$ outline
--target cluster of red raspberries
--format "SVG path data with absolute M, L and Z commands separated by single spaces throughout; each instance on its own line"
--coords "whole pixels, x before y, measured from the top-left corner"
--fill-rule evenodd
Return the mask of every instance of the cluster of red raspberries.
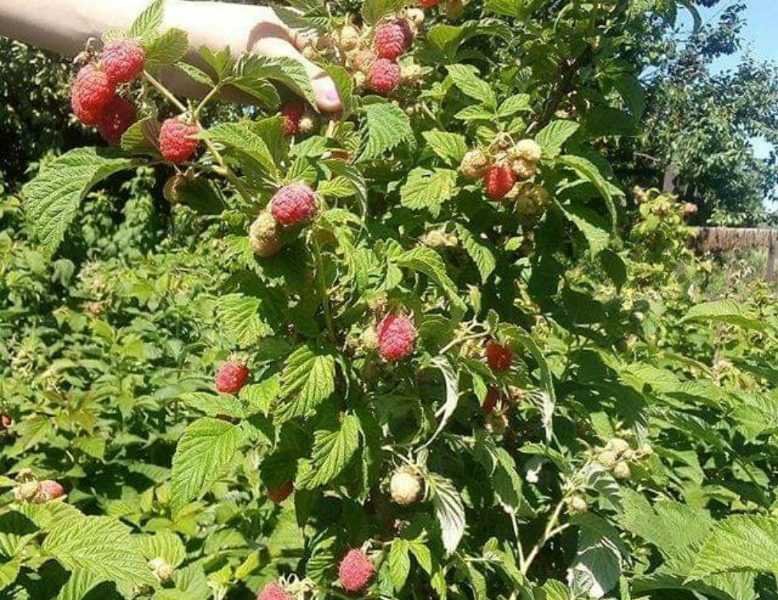
M 102 137 L 110 144 L 118 144 L 123 134 L 136 119 L 136 110 L 134 105 L 117 91 L 118 87 L 136 79 L 144 69 L 145 53 L 141 45 L 130 39 L 123 39 L 107 43 L 95 62 L 91 62 L 80 69 L 73 83 L 71 91 L 71 106 L 76 117 L 85 125 L 97 128 Z
M 144 70 L 146 58 L 144 48 L 136 41 L 129 38 L 108 42 L 94 60 L 81 68 L 75 78 L 71 88 L 71 104 L 74 114 L 84 125 L 95 127 L 108 143 L 118 146 L 123 135 L 137 118 L 135 105 L 119 92 L 121 86 L 135 81 Z M 181 117 L 174 117 L 162 122 L 158 139 L 160 153 L 167 161 L 178 164 L 189 160 L 195 152 L 199 143 L 195 136 L 200 128 Z

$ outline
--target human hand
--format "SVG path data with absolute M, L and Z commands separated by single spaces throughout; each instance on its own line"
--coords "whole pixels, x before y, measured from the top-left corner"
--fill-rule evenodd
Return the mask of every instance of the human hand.
M 229 46 L 235 53 L 249 52 L 273 58 L 282 57 L 292 58 L 303 65 L 311 80 L 318 109 L 327 112 L 338 112 L 341 108 L 341 102 L 333 82 L 322 69 L 304 57 L 301 51 L 306 42 L 305 36 L 285 25 L 272 9 L 265 7 L 208 2 L 181 1 L 170 3 L 166 19 L 171 27 L 182 29 L 189 34 L 190 44 L 194 49 L 203 46 L 216 50 Z

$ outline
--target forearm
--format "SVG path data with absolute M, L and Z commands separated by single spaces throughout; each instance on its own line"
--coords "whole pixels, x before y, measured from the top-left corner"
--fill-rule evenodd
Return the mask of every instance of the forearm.
M 122 0 L 118 2 L 95 0 L 0 0 L 0 34 L 34 46 L 44 48 L 70 57 L 83 50 L 86 42 L 91 37 L 99 37 L 104 32 L 110 29 L 126 29 L 147 4 L 147 0 Z
M 99 38 L 104 32 L 113 29 L 126 30 L 134 20 L 149 4 L 151 0 L 0 0 L 0 34 L 23 42 L 68 56 L 73 56 L 83 50 L 87 40 L 91 37 Z M 174 27 L 187 31 L 192 49 L 204 46 L 217 50 L 229 45 L 236 54 L 250 49 L 253 38 L 263 34 L 283 34 L 283 28 L 270 8 L 214 2 L 188 2 L 184 0 L 167 0 L 164 27 Z M 256 31 L 257 23 L 262 23 L 263 31 Z M 219 24 L 230 24 L 229 32 Z

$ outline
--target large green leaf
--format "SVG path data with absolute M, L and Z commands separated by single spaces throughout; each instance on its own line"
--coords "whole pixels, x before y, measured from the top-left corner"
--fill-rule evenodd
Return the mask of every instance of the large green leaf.
M 545 158 L 555 158 L 560 154 L 563 144 L 576 133 L 580 126 L 576 122 L 564 120 L 557 120 L 551 122 L 536 135 L 535 140 L 541 147 Z
M 461 134 L 435 130 L 423 132 L 423 136 L 432 150 L 450 166 L 455 167 L 459 165 L 467 151 L 467 147 L 466 138 Z
M 409 174 L 408 179 L 401 189 L 401 201 L 404 206 L 417 210 L 428 209 L 435 217 L 439 214 L 442 204 L 456 195 L 460 191 L 456 185 L 457 177 L 457 172 L 449 169 L 436 169 L 432 171 L 422 168 L 415 168 Z
M 691 307 L 681 321 L 682 323 L 696 321 L 694 322 L 713 323 L 727 323 L 748 329 L 760 330 L 765 328 L 765 323 L 749 316 L 744 311 L 742 305 L 732 300 L 718 300 L 704 303 Z
M 24 186 L 22 192 L 25 199 L 27 215 L 33 230 L 47 253 L 52 254 L 63 240 L 65 233 L 77 214 L 80 203 L 93 186 L 116 172 L 133 167 L 135 162 L 112 151 L 94 148 L 81 148 L 70 151 L 47 164 L 34 179 Z
M 497 105 L 497 99 L 492 87 L 478 76 L 478 71 L 470 65 L 451 65 L 447 67 L 450 77 L 456 86 L 461 91 L 468 96 L 479 101 L 491 110 L 495 110 Z
M 296 482 L 295 487 L 302 489 L 312 489 L 324 485 L 337 477 L 349 463 L 359 446 L 360 423 L 358 418 L 353 415 L 346 415 L 339 424 L 338 429 L 318 431 L 315 434 L 310 469 L 303 472 Z
M 414 139 L 414 135 L 407 115 L 402 109 L 392 104 L 384 103 L 369 104 L 364 109 L 367 131 L 366 142 L 358 161 L 368 161 L 379 157 L 385 152 L 394 148 L 400 144 Z
M 447 273 L 446 264 L 437 252 L 431 248 L 421 247 L 417 247 L 396 257 L 394 261 L 398 266 L 411 269 L 425 274 L 433 280 L 446 294 L 454 305 L 464 309 L 464 302 L 458 295 L 456 286 Z
M 172 462 L 171 485 L 171 505 L 175 513 L 191 501 L 206 493 L 223 474 L 232 461 L 242 440 L 241 430 L 237 426 L 223 420 L 205 417 L 190 424 L 179 441 Z
M 281 396 L 286 399 L 279 407 L 279 414 L 286 419 L 301 416 L 310 416 L 320 404 L 335 391 L 335 360 L 332 355 L 319 352 L 313 346 L 306 345 L 298 348 L 287 359 L 282 375 L 282 387 Z
M 50 529 L 41 549 L 45 554 L 54 558 L 71 572 L 84 572 L 78 576 L 87 580 L 112 581 L 132 585 L 148 584 L 153 582 L 151 573 L 129 529 L 118 521 L 108 517 L 98 516 L 85 516 L 79 513 L 71 512 L 54 522 Z
M 272 153 L 263 139 L 251 129 L 252 125 L 247 122 L 240 122 L 236 123 L 222 123 L 200 134 L 215 142 L 223 144 L 236 151 L 246 158 L 250 160 L 263 171 L 274 178 L 278 173 Z
M 260 299 L 242 294 L 230 294 L 220 297 L 218 311 L 223 333 L 227 340 L 242 348 L 254 344 L 263 337 L 272 334 L 272 330 L 267 323 L 263 320 L 261 311 L 262 303 Z
M 740 515 L 729 517 L 714 528 L 696 553 L 696 557 L 690 577 L 699 578 L 714 574 L 736 571 L 749 571 L 775 574 L 778 570 L 778 519 L 761 516 Z
M 446 550 L 450 554 L 456 550 L 464 534 L 466 521 L 464 506 L 460 495 L 453 483 L 448 479 L 431 472 L 426 478 L 436 516 L 440 526 L 443 544 Z

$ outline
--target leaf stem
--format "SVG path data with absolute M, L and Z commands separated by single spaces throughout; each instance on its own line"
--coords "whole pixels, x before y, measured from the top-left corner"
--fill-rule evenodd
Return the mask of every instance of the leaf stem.
M 211 90 L 202 100 L 194 110 L 194 118 L 199 119 L 200 112 L 204 109 L 207 104 L 220 90 L 221 86 L 217 84 Z
M 567 528 L 569 524 L 557 527 L 558 521 L 565 504 L 566 498 L 565 494 L 557 505 L 547 524 L 543 534 L 540 539 L 535 545 L 527 556 L 521 568 L 521 573 L 526 576 L 529 569 L 541 549 L 546 543 L 551 538 Z
M 183 112 L 187 112 L 188 108 L 179 100 L 159 81 L 146 71 L 143 71 L 143 77 L 170 102 L 183 113 Z
M 322 306 L 328 331 L 333 344 L 337 338 L 333 319 L 325 280 L 324 263 L 320 245 L 318 241 L 315 237 L 315 233 L 311 233 L 311 239 L 315 257 L 317 274 L 316 279 L 319 290 L 322 300 Z

